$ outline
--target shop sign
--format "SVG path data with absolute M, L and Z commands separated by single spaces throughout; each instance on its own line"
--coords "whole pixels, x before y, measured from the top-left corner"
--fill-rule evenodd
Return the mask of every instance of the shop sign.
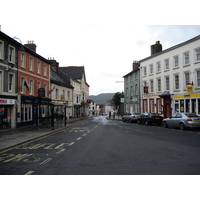
M 15 104 L 15 100 L 11 99 L 0 99 L 0 104 L 13 105 Z

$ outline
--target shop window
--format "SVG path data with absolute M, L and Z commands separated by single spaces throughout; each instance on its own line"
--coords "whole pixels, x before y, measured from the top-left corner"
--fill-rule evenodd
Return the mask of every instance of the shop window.
M 27 121 L 31 121 L 32 119 L 32 105 L 30 104 L 23 104 L 21 108 L 21 121 L 23 122 Z
M 185 102 L 185 112 L 189 113 L 190 111 L 190 99 L 186 99 Z

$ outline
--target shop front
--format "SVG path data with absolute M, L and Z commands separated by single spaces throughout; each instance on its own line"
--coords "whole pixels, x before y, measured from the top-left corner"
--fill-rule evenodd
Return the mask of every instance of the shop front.
M 174 95 L 173 100 L 173 113 L 179 112 L 188 113 L 197 113 L 195 114 L 200 115 L 200 93 L 195 93 L 191 94 L 186 94 L 178 95 Z
M 15 128 L 16 126 L 16 100 L 14 99 L 0 99 L 0 129 L 2 129 Z
M 43 98 L 27 96 L 21 96 L 21 108 L 18 114 L 18 127 L 20 126 L 35 125 L 37 129 L 38 128 L 41 127 L 41 128 L 46 127 L 51 127 L 52 125 L 52 108 L 51 99 L 47 98 Z

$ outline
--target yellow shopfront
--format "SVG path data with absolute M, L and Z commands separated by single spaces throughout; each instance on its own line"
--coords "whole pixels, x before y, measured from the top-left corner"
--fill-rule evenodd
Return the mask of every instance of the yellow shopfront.
M 193 113 L 200 114 L 200 93 L 194 93 L 192 94 L 175 95 L 174 94 L 173 101 L 173 113 L 179 112 L 188 113 Z

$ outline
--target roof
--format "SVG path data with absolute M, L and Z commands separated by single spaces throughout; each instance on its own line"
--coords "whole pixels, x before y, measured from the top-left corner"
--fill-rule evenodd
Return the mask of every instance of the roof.
M 56 73 L 52 68 L 51 71 L 51 82 L 58 85 L 73 89 L 74 87 L 70 85 L 70 77 L 68 75 L 64 74 L 63 76 L 63 73 L 61 77 L 61 75 Z
M 84 71 L 84 66 L 70 66 L 66 67 L 59 67 L 59 71 L 63 73 L 67 74 L 74 80 L 81 80 L 83 75 L 84 75 L 85 81 L 85 83 L 89 86 L 86 81 L 85 70 Z
M 122 77 L 124 78 L 138 71 L 140 68 L 139 68 L 132 70 L 132 71 Z
M 200 35 L 199 35 L 195 37 L 179 44 L 169 48 L 163 51 L 161 51 L 152 55 L 141 60 L 138 62 L 142 62 L 157 56 L 173 50 L 180 47 L 195 41 L 200 39 Z
M 17 41 L 4 33 L 1 31 L 0 30 L 0 35 L 8 40 L 12 41 L 12 42 L 20 48 L 18 50 L 22 51 L 26 51 L 33 55 L 49 64 L 51 64 L 51 62 L 45 58 L 35 52 L 29 48 L 22 44 Z

